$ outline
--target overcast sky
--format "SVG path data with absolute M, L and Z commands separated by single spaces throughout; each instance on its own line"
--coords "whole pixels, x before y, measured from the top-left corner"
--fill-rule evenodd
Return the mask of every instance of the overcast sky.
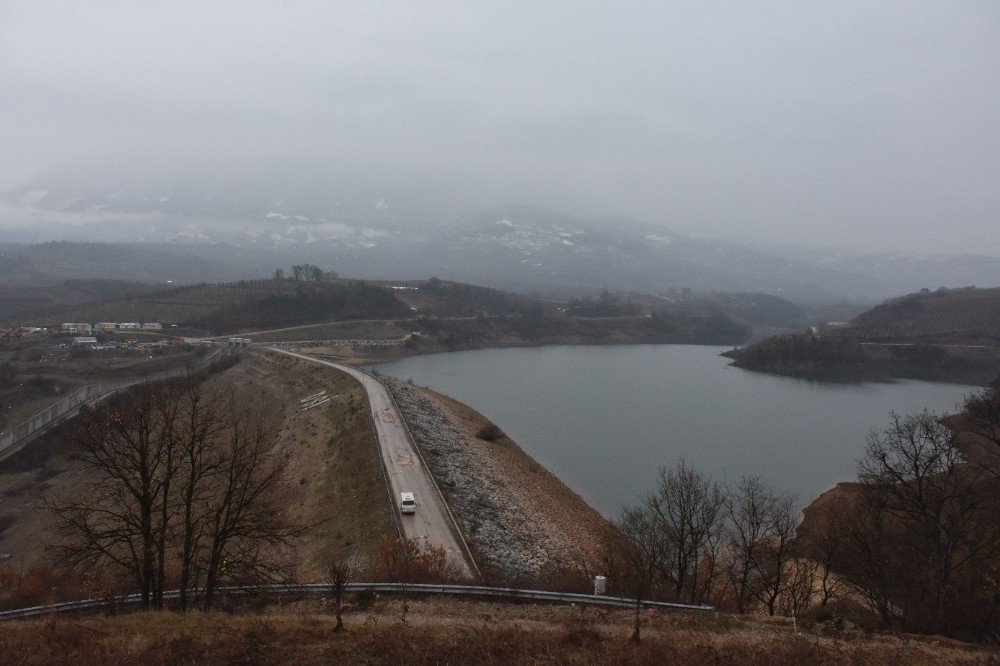
M 232 180 L 279 168 L 289 181 L 346 167 L 393 187 L 409 179 L 435 189 L 427 195 L 462 207 L 531 202 L 585 215 L 625 215 L 708 236 L 883 250 L 1000 253 L 1000 2 L 692 2 L 688 3 L 492 2 L 274 2 L 57 2 L 4 0 L 0 10 L 0 189 L 14 189 L 70 165 L 90 182 L 144 165 L 146 178 Z

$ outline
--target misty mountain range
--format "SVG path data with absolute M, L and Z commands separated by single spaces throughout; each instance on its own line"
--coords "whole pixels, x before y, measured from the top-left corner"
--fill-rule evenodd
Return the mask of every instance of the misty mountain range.
M 982 256 L 864 255 L 810 248 L 787 252 L 760 249 L 754 242 L 730 242 L 682 235 L 662 226 L 629 219 L 602 218 L 588 219 L 534 206 L 510 205 L 457 214 L 414 197 L 393 197 L 362 189 L 341 197 L 319 189 L 286 187 L 279 196 L 258 187 L 200 190 L 117 189 L 97 192 L 78 187 L 60 189 L 24 188 L 4 195 L 0 272 L 7 281 L 75 277 L 102 277 L 183 283 L 267 276 L 276 268 L 307 261 L 349 277 L 384 279 L 439 277 L 524 292 L 571 293 L 600 289 L 657 293 L 675 290 L 772 293 L 800 303 L 846 301 L 868 303 L 924 288 L 1000 285 L 1000 259 Z M 51 244 L 63 240 L 89 244 Z M 126 246 L 109 249 L 102 242 Z

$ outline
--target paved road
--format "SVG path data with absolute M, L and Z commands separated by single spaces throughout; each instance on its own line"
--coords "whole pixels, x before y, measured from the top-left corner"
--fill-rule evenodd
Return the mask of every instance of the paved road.
M 373 323 L 379 324 L 396 323 L 411 323 L 416 322 L 427 315 L 396 318 L 343 320 L 338 320 L 322 323 L 297 325 L 279 328 L 207 337 L 202 338 L 196 337 L 184 337 L 185 341 L 193 343 L 205 341 L 224 341 L 231 337 L 253 338 L 253 337 L 296 330 L 345 325 Z M 469 321 L 479 319 L 479 315 L 474 316 L 459 316 L 439 317 L 431 316 L 430 319 L 436 321 Z M 517 314 L 503 315 L 508 318 L 512 318 L 522 316 Z M 497 315 L 490 315 L 494 319 Z M 266 344 L 266 340 L 260 344 Z
M 903 347 L 930 347 L 945 348 L 968 349 L 1000 349 L 998 346 L 984 345 L 945 344 L 941 343 L 890 343 L 868 342 L 860 342 L 860 346 Z
M 403 423 L 397 408 L 388 391 L 376 378 L 355 368 L 302 354 L 275 348 L 267 348 L 273 351 L 334 368 L 350 375 L 359 381 L 366 390 L 393 496 L 394 503 L 398 506 L 400 492 L 413 492 L 418 504 L 416 515 L 400 515 L 404 535 L 419 542 L 444 547 L 450 561 L 463 576 L 469 579 L 474 578 L 473 568 L 459 542 L 457 528 L 451 520 L 442 500 L 436 492 L 428 470 L 423 465 Z
M 417 321 L 417 317 L 406 317 L 406 318 L 338 320 L 320 323 L 297 325 L 271 329 L 240 333 L 234 333 L 230 335 L 221 335 L 205 337 L 184 337 L 185 341 L 194 343 L 204 341 L 224 341 L 231 337 L 242 337 L 249 338 L 257 336 L 296 330 L 334 326 L 371 323 L 393 323 Z

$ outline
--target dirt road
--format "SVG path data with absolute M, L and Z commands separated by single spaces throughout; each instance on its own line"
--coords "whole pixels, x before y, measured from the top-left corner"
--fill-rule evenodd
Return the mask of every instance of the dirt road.
M 400 492 L 413 492 L 417 502 L 417 512 L 410 515 L 400 515 L 401 525 L 405 536 L 419 542 L 443 547 L 456 570 L 464 577 L 470 579 L 475 577 L 474 568 L 459 541 L 458 529 L 451 519 L 442 500 L 436 491 L 429 473 L 422 462 L 387 389 L 374 377 L 355 368 L 294 352 L 268 347 L 272 351 L 334 368 L 350 375 L 360 382 L 367 394 L 384 464 L 387 471 L 394 502 L 398 507 Z

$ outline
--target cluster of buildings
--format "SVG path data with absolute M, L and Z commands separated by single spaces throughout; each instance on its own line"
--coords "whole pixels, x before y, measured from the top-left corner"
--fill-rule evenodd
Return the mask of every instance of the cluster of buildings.
M 29 326 L 17 326 L 7 329 L 0 329 L 0 335 L 6 335 L 16 337 L 22 337 L 32 335 L 37 335 L 46 334 L 50 331 L 47 327 Z
M 89 334 L 95 332 L 107 332 L 125 330 L 158 331 L 164 328 L 163 324 L 152 322 L 143 323 L 133 322 L 124 322 L 120 323 L 110 322 L 102 322 L 94 324 L 88 323 L 71 323 L 62 323 L 60 327 L 61 332 L 76 334 Z M 171 325 L 171 328 L 176 328 L 176 325 Z

